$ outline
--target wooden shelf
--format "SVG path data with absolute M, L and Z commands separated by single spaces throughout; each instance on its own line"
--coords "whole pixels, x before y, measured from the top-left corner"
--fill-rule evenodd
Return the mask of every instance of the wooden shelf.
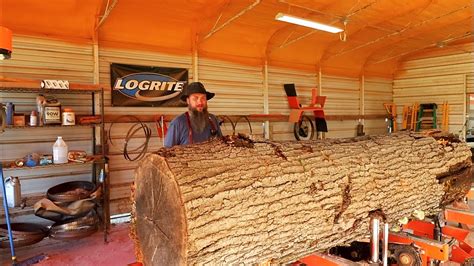
M 11 167 L 11 165 L 15 163 L 13 162 L 4 162 L 2 163 L 4 172 L 5 171 L 10 170 L 31 170 L 36 169 L 55 168 L 66 167 L 82 165 L 89 165 L 95 163 L 100 163 L 104 160 L 102 156 L 100 155 L 89 156 L 92 158 L 90 161 L 82 162 L 70 162 L 62 164 L 51 164 L 47 165 L 30 167 L 26 166 L 18 167 Z
M 10 218 L 17 216 L 29 215 L 34 214 L 34 210 L 33 206 L 26 206 L 28 207 L 20 208 L 22 207 L 9 208 L 9 214 Z M 0 210 L 0 219 L 4 219 L 5 217 L 5 212 L 3 208 L 1 209 Z
M 35 194 L 31 194 L 24 196 L 22 196 L 22 198 L 25 202 L 25 206 L 24 208 L 20 207 L 9 208 L 9 213 L 11 217 L 19 216 L 24 215 L 34 214 L 34 212 L 33 205 L 38 201 L 41 199 L 46 197 L 46 193 L 33 193 Z M 5 212 L 3 208 L 0 208 L 0 219 L 4 219 L 5 217 Z M 0 199 L 3 203 L 3 198 L 0 197 Z
M 86 124 L 70 125 L 66 125 L 54 124 L 39 126 L 27 126 L 29 125 L 21 126 L 6 126 L 5 129 L 8 130 L 17 130 L 32 129 L 51 128 L 66 128 L 85 127 L 93 127 L 98 126 L 101 124 L 99 123 L 89 123 L 91 124 Z
M 31 92 L 56 93 L 54 94 L 61 93 L 67 94 L 72 93 L 77 93 L 79 94 L 84 93 L 101 92 L 102 90 L 101 86 L 96 85 L 80 84 L 70 83 L 70 89 L 42 89 L 40 85 L 40 81 L 32 81 L 30 82 L 0 82 L 0 92 Z
M 224 122 L 230 119 L 234 122 L 239 119 L 243 119 L 240 121 L 245 121 L 242 117 L 247 117 L 250 122 L 263 122 L 267 121 L 276 122 L 288 122 L 289 115 L 281 114 L 257 114 L 235 115 L 228 115 L 224 116 L 216 114 L 217 118 L 224 119 Z M 160 121 L 161 117 L 160 115 L 136 115 L 132 116 L 112 115 L 104 115 L 105 123 L 135 123 L 139 121 L 144 122 L 153 122 Z M 364 119 L 370 120 L 371 119 L 385 119 L 388 115 L 382 114 L 374 115 L 325 115 L 326 120 L 335 121 L 351 120 Z M 163 115 L 164 122 L 169 122 L 177 116 L 175 115 Z M 306 115 L 313 117 L 312 113 L 308 111 Z
M 104 156 L 103 146 L 101 152 L 97 150 L 97 143 L 104 145 L 105 141 L 104 134 L 104 90 L 100 84 L 82 84 L 69 82 L 69 89 L 45 89 L 41 88 L 41 80 L 19 79 L 4 79 L 0 78 L 0 95 L 5 95 L 12 94 L 8 98 L 13 98 L 17 97 L 24 98 L 20 94 L 24 93 L 37 94 L 55 94 L 64 95 L 71 94 L 70 98 L 78 97 L 73 95 L 81 94 L 85 96 L 80 98 L 89 98 L 87 104 L 90 108 L 90 114 L 80 115 L 76 115 L 76 119 L 77 125 L 71 126 L 65 126 L 57 124 L 32 127 L 27 125 L 25 126 L 8 126 L 6 129 L 9 133 L 7 137 L 14 137 L 9 141 L 8 139 L 2 140 L 2 143 L 15 144 L 24 144 L 32 142 L 36 138 L 37 142 L 46 142 L 47 140 L 37 138 L 36 133 L 28 134 L 20 134 L 20 138 L 15 138 L 16 133 L 26 129 L 50 129 L 63 131 L 69 129 L 79 129 L 92 128 L 92 138 L 78 136 L 78 140 L 91 142 L 92 152 L 99 152 L 100 154 L 91 156 L 92 160 L 83 163 L 77 162 L 71 162 L 64 164 L 53 164 L 41 166 L 29 167 L 25 166 L 21 167 L 11 167 L 12 162 L 3 162 L 3 170 L 17 173 L 26 172 L 31 175 L 31 179 L 46 178 L 51 178 L 81 175 L 85 172 L 82 168 L 92 173 L 91 181 L 96 182 L 100 177 L 104 168 L 106 160 Z M 106 186 L 102 197 L 104 217 L 103 216 L 104 227 L 107 227 L 110 221 L 109 200 L 109 193 L 108 188 L 109 180 L 105 178 Z M 14 208 L 10 209 L 12 216 L 21 216 L 33 213 L 33 205 L 38 199 L 34 201 L 30 200 L 30 195 L 24 195 L 27 201 L 25 208 Z M 13 153 L 7 158 L 4 156 L 4 159 L 11 160 L 19 155 Z M 35 170 L 40 173 L 33 176 L 30 172 L 36 172 Z M 4 212 L 0 212 L 0 217 L 4 216 Z M 80 124 L 81 120 L 88 124 Z M 21 140 L 27 138 L 27 142 Z M 100 126 L 99 130 L 95 129 Z
M 80 89 L 53 89 L 31 88 L 26 88 L 6 87 L 0 87 L 0 92 L 21 93 L 43 93 L 48 94 L 46 93 L 55 94 L 89 94 L 93 92 L 97 92 L 95 93 L 102 91 L 99 89 L 94 90 L 92 89 L 88 90 Z

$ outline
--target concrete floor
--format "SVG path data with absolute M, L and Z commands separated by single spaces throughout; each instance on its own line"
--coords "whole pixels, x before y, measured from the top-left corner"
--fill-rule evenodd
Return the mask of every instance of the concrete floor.
M 79 240 L 67 241 L 62 241 L 50 239 L 45 239 L 34 245 L 16 249 L 16 254 L 19 262 L 37 255 L 42 254 L 46 255 L 45 259 L 34 265 L 45 266 L 66 266 L 70 265 L 91 266 L 99 265 L 104 266 L 111 266 L 126 265 L 135 262 L 134 247 L 129 235 L 129 224 L 121 224 L 117 225 L 113 225 L 110 231 L 108 243 L 104 243 L 103 236 L 103 232 L 99 231 L 91 236 Z M 1 265 L 11 265 L 10 249 L 0 249 L 0 257 Z

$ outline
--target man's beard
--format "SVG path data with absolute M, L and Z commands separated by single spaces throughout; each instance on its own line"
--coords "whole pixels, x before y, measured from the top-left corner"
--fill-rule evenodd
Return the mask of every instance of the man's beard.
M 209 114 L 206 106 L 201 112 L 195 109 L 196 108 L 189 107 L 190 119 L 191 125 L 194 132 L 198 133 L 202 133 L 209 123 Z

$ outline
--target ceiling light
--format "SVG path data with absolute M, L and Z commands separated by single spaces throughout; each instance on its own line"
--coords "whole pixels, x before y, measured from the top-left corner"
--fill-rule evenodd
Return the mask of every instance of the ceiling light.
M 281 13 L 278 13 L 275 17 L 276 20 L 282 21 L 308 27 L 315 29 L 324 31 L 332 33 L 338 33 L 343 31 L 342 29 L 335 27 L 323 24 L 309 20 L 302 18 L 297 17 Z
M 440 48 L 444 48 L 446 46 L 446 42 L 442 41 L 440 41 L 436 43 L 436 47 Z

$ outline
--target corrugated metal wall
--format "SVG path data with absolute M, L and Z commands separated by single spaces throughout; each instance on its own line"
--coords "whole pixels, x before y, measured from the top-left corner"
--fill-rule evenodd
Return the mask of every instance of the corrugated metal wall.
M 463 134 L 467 108 L 466 104 L 467 100 L 465 95 L 467 91 L 472 90 L 472 72 L 474 69 L 474 58 L 471 51 L 460 49 L 450 54 L 433 55 L 433 57 L 408 60 L 402 64 L 400 69 L 394 78 L 393 93 L 394 101 L 398 107 L 398 113 L 401 113 L 403 106 L 415 103 L 435 103 L 440 107 L 443 102 L 447 101 L 449 105 L 449 131 L 455 133 Z M 442 115 L 441 108 L 438 108 L 437 117 L 440 122 Z
M 468 74 L 466 77 L 466 87 L 467 93 L 474 93 L 474 74 Z
M 343 78 L 339 77 L 322 75 L 321 81 L 322 94 L 328 97 L 326 104 L 326 115 L 354 115 L 358 114 L 363 115 L 382 115 L 386 114 L 383 103 L 392 102 L 392 85 L 391 80 L 381 79 L 366 79 L 362 77 L 358 79 L 354 78 Z M 328 121 L 329 131 L 327 137 L 342 137 L 355 136 L 358 120 L 345 120 L 341 121 Z M 368 119 L 364 121 L 364 132 L 367 134 L 380 134 L 385 132 L 385 123 L 383 119 Z
M 468 121 L 466 125 L 466 134 L 471 136 L 474 135 L 474 74 L 467 74 L 466 77 L 466 81 L 467 105 L 466 110 L 468 118 Z
M 94 82 L 94 65 L 93 46 L 82 46 L 50 40 L 15 36 L 13 60 L 6 61 L 1 69 L 4 77 L 24 79 L 62 79 L 89 84 Z M 199 58 L 197 64 L 199 80 L 204 83 L 209 91 L 215 92 L 217 96 L 208 103 L 210 112 L 220 115 L 264 114 L 265 77 L 264 68 L 247 66 L 215 60 Z M 384 114 L 383 102 L 391 102 L 391 80 L 367 79 L 363 83 L 357 79 L 326 76 L 322 73 L 322 95 L 328 96 L 326 115 Z M 152 52 L 114 49 L 99 47 L 99 81 L 105 89 L 105 115 L 177 115 L 186 109 L 182 108 L 116 107 L 111 106 L 110 71 L 110 64 L 115 63 L 184 68 L 189 69 L 189 81 L 194 78 L 192 56 L 177 56 Z M 137 162 L 126 161 L 122 153 L 124 138 L 133 123 L 116 123 L 112 125 L 106 124 L 105 128 L 112 141 L 109 145 L 111 188 L 111 213 L 128 212 L 130 207 L 129 201 L 130 187 Z M 283 88 L 284 83 L 295 83 L 302 104 L 308 104 L 311 97 L 311 89 L 318 86 L 319 80 L 317 72 L 312 73 L 273 67 L 268 68 L 268 105 L 270 114 L 289 114 L 289 108 Z M 45 131 L 41 137 L 28 137 L 29 133 L 20 134 L 15 130 L 2 135 L 2 158 L 15 158 L 28 152 L 28 148 L 14 153 L 3 144 L 23 137 L 33 142 L 43 143 L 46 152 L 57 134 L 67 134 L 53 129 L 35 129 Z M 357 121 L 330 121 L 328 137 L 354 137 Z M 276 140 L 293 140 L 292 124 L 285 122 L 275 122 L 270 125 L 272 138 Z M 43 192 L 51 185 L 34 177 L 48 174 L 34 171 L 35 173 L 18 173 L 18 175 L 31 176 L 31 185 L 26 185 L 24 189 L 25 193 Z M 385 126 L 383 120 L 365 120 L 366 134 L 383 133 Z M 157 151 L 162 145 L 162 139 L 158 138 L 155 123 L 146 123 L 153 132 L 148 147 L 149 151 Z M 70 136 L 71 144 L 77 142 L 86 145 L 91 137 L 84 128 L 76 131 Z M 63 100 L 78 110 L 90 104 L 89 100 L 75 97 Z M 14 94 L 14 99 L 2 98 L 2 101 L 26 101 L 24 108 L 25 112 L 33 108 L 34 99 L 23 100 L 23 96 Z M 139 132 L 129 143 L 132 149 L 146 141 Z M 83 178 L 89 176 L 80 169 L 68 169 L 70 176 Z M 253 134 L 259 135 L 263 133 L 262 123 L 252 123 Z M 249 126 L 242 120 L 237 127 L 237 131 L 249 133 Z M 229 123 L 224 123 L 223 127 L 224 135 L 232 132 Z M 64 179 L 49 178 L 58 184 Z
M 207 90 L 217 94 L 209 103 L 209 111 L 218 115 L 238 115 L 261 114 L 264 112 L 263 77 L 261 68 L 241 65 L 212 59 L 200 58 L 198 64 L 199 81 L 205 84 Z M 236 132 L 250 134 L 250 127 L 244 119 L 237 122 Z M 253 135 L 262 135 L 263 131 L 261 123 L 251 123 L 252 131 Z M 232 126 L 228 123 L 223 123 L 223 134 L 232 134 Z
M 363 106 L 365 115 L 385 115 L 386 113 L 383 103 L 388 103 L 393 101 L 393 97 L 392 80 L 385 79 L 369 78 L 364 79 L 363 98 Z M 386 128 L 387 126 L 384 119 L 370 119 L 365 121 L 365 133 L 370 135 L 377 134 L 382 134 L 386 132 Z
M 0 65 L 0 73 L 5 77 L 23 79 L 34 79 L 41 80 L 50 78 L 65 79 L 71 82 L 84 83 L 93 83 L 93 50 L 91 45 L 79 45 L 41 38 L 14 35 L 13 46 L 14 52 L 11 60 L 2 61 Z
M 326 103 L 326 114 L 330 115 L 361 114 L 360 107 L 360 87 L 361 85 L 359 80 L 354 78 L 342 78 L 322 75 L 322 95 L 328 96 Z M 345 120 L 343 121 L 328 121 L 328 128 L 330 129 L 327 135 L 329 137 L 334 137 L 355 136 L 355 130 L 357 125 L 357 121 Z

